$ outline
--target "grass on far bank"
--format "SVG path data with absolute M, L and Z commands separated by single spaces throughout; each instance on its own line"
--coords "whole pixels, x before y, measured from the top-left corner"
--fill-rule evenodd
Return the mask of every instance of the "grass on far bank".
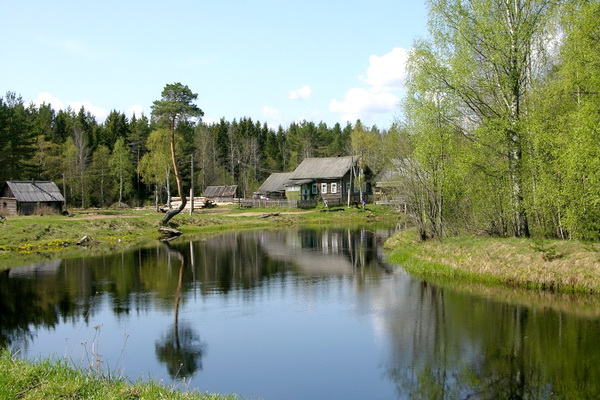
M 75 210 L 73 218 L 60 215 L 36 216 L 12 216 L 0 221 L 0 270 L 6 268 L 58 257 L 75 257 L 83 254 L 87 255 L 151 243 L 162 236 L 158 232 L 164 214 L 149 209 L 137 210 L 131 209 L 119 210 L 97 209 L 95 210 Z M 224 206 L 195 212 L 192 216 L 186 210 L 171 220 L 170 226 L 182 231 L 185 237 L 196 235 L 209 235 L 226 231 L 282 227 L 298 225 L 310 226 L 326 224 L 330 225 L 382 221 L 391 221 L 398 218 L 398 214 L 386 207 L 371 205 L 365 210 L 355 208 L 337 207 L 335 212 L 321 208 L 306 210 L 270 208 L 259 208 L 241 209 L 236 206 Z M 91 240 L 84 249 L 75 244 L 86 234 Z M 280 213 L 264 219 L 260 216 L 272 213 Z
M 587 243 L 572 241 L 477 237 L 458 237 L 420 242 L 415 231 L 409 230 L 395 235 L 386 242 L 386 248 L 390 254 L 390 261 L 403 266 L 409 273 L 429 281 L 440 284 L 457 283 L 474 283 L 495 286 L 500 285 L 550 291 L 562 293 L 581 293 L 600 294 L 600 243 Z
M 49 359 L 34 362 L 21 359 L 4 350 L 0 354 L 0 399 L 11 399 L 35 400 L 44 399 L 158 399 L 187 400 L 232 400 L 240 398 L 232 395 L 226 396 L 185 390 L 181 391 L 173 387 L 167 387 L 153 381 L 130 383 L 122 378 L 115 378 L 90 371 L 84 371 L 72 367 L 64 360 L 53 361 Z

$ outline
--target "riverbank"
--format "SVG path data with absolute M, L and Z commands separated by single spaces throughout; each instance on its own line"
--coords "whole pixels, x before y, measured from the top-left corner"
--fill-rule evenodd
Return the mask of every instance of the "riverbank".
M 409 230 L 395 235 L 386 242 L 386 249 L 390 255 L 389 260 L 402 266 L 411 274 L 425 280 L 444 285 L 453 284 L 481 284 L 491 286 L 503 286 L 523 288 L 562 293 L 579 293 L 600 294 L 600 243 L 588 243 L 573 241 L 478 237 L 458 237 L 420 242 L 415 231 Z
M 35 362 L 25 360 L 12 355 L 5 349 L 0 355 L 0 399 L 52 399 L 65 398 L 88 399 L 155 399 L 192 400 L 237 400 L 239 396 L 201 393 L 167 387 L 154 381 L 129 383 L 125 379 L 74 368 L 63 360 L 53 361 L 48 359 Z
M 130 210 L 87 210 L 75 211 L 73 218 L 58 215 L 44 216 L 15 216 L 0 220 L 0 270 L 26 264 L 56 258 L 77 257 L 83 255 L 99 254 L 129 247 L 142 246 L 163 237 L 158 232 L 164 214 L 149 210 Z M 319 208 L 311 210 L 285 209 L 241 209 L 235 206 L 221 207 L 196 212 L 192 215 L 181 213 L 172 220 L 170 225 L 183 233 L 184 237 L 216 234 L 220 232 L 272 228 L 301 225 L 305 226 L 359 224 L 381 221 L 392 222 L 400 218 L 399 214 L 386 207 L 369 205 L 366 210 L 354 208 L 337 208 L 336 211 Z M 84 246 L 77 246 L 76 243 L 84 236 L 90 237 Z

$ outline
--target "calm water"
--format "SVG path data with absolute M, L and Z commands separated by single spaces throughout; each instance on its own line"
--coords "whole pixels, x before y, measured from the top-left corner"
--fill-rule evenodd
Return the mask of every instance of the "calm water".
M 280 399 L 474 399 L 598 398 L 600 394 L 600 308 L 595 299 L 570 299 L 515 291 L 472 289 L 468 292 L 440 288 L 409 277 L 400 267 L 385 263 L 380 245 L 385 234 L 372 228 L 271 231 L 231 234 L 194 242 L 177 241 L 151 248 L 92 258 L 54 261 L 0 272 L 0 344 L 31 358 L 46 356 L 66 357 L 78 366 L 100 368 L 125 375 L 132 380 L 151 378 L 204 391 L 239 394 L 245 398 Z

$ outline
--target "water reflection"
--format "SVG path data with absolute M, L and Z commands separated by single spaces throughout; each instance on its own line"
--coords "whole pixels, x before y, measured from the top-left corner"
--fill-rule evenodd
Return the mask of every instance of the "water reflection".
M 392 336 L 393 349 L 388 366 L 388 377 L 395 382 L 399 394 L 412 399 L 448 399 L 467 398 L 490 399 L 580 399 L 597 398 L 600 393 L 600 373 L 597 337 L 600 327 L 598 319 L 580 320 L 562 312 L 549 309 L 533 309 L 486 299 L 473 301 L 460 292 L 443 290 L 424 282 L 411 288 L 409 296 L 414 302 L 411 308 L 397 307 L 392 318 L 385 321 Z
M 410 278 L 400 269 L 384 263 L 380 245 L 384 233 L 368 229 L 337 229 L 328 228 L 235 233 L 198 241 L 176 241 L 155 247 L 101 257 L 48 262 L 0 272 L 0 345 L 35 356 L 64 354 L 64 335 L 74 344 L 81 326 L 91 329 L 101 321 L 106 359 L 118 359 L 121 348 L 115 344 L 123 334 L 132 335 L 127 371 L 133 381 L 146 372 L 154 377 L 189 378 L 202 376 L 200 390 L 236 392 L 248 397 L 297 399 L 321 397 L 418 399 L 495 398 L 523 399 L 538 398 L 593 398 L 600 394 L 600 348 L 596 345 L 600 332 L 600 307 L 592 300 L 583 306 L 567 298 L 493 289 L 462 291 L 439 287 Z
M 175 293 L 174 314 L 174 323 L 155 345 L 155 350 L 158 360 L 166 365 L 170 377 L 174 379 L 178 377 L 189 377 L 194 375 L 198 369 L 202 369 L 202 357 L 206 351 L 206 343 L 201 342 L 199 336 L 191 326 L 179 321 L 179 309 L 183 280 L 183 274 L 186 267 L 186 257 L 179 251 L 171 248 L 168 242 L 163 242 L 163 246 L 166 250 L 169 256 L 169 262 L 173 256 L 179 263 L 179 268 L 177 288 Z M 193 252 L 193 247 L 190 242 L 190 247 Z

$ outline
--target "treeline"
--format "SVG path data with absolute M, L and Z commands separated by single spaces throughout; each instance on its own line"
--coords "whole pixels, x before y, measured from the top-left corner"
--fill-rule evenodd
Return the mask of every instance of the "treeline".
M 105 207 L 120 201 L 133 206 L 155 203 L 157 194 L 160 202 L 166 202 L 168 195 L 176 193 L 170 155 L 168 128 L 143 115 L 129 118 L 123 113 L 115 110 L 111 111 L 104 122 L 99 123 L 92 114 L 83 107 L 77 112 L 71 109 L 55 110 L 50 104 L 28 105 L 15 92 L 8 92 L 4 98 L 0 97 L 0 157 L 3 167 L 0 171 L 0 180 L 50 180 L 65 188 L 67 201 L 70 206 L 82 207 Z M 264 123 L 247 118 L 230 121 L 223 119 L 213 124 L 190 120 L 178 121 L 176 130 L 178 163 L 187 191 L 191 180 L 193 161 L 195 194 L 199 195 L 207 185 L 239 185 L 243 194 L 249 197 L 272 172 L 291 171 L 306 157 L 347 155 L 353 152 L 351 137 L 358 130 L 362 134 L 377 138 L 383 134 L 375 127 L 366 129 L 361 123 L 329 126 L 325 123 L 301 122 L 273 130 Z
M 429 0 L 430 37 L 416 43 L 409 60 L 408 94 L 404 106 L 404 124 L 395 143 L 397 159 L 394 165 L 402 179 L 398 180 L 398 192 L 406 196 L 423 237 L 439 237 L 461 231 L 518 237 L 537 236 L 599 240 L 600 236 L 600 23 L 600 1 L 492 0 Z

